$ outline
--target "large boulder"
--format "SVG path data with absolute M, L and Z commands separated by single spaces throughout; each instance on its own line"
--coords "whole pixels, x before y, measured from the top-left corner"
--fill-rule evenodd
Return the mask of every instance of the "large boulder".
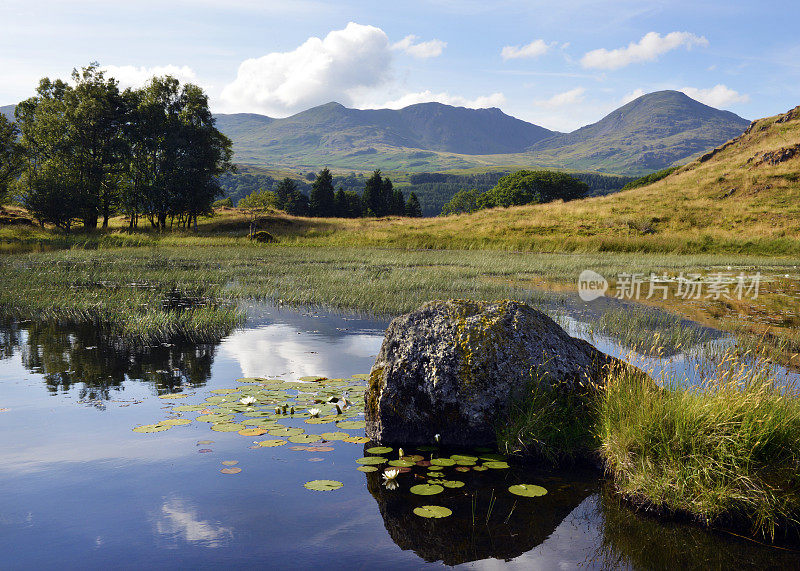
M 535 378 L 559 389 L 587 394 L 602 382 L 605 369 L 617 360 L 604 354 L 585 341 L 573 338 L 545 314 L 525 304 L 513 301 L 483 302 L 450 300 L 430 302 L 415 311 L 397 318 L 388 327 L 380 352 L 371 371 L 366 395 L 366 435 L 377 442 L 400 444 L 431 444 L 438 433 L 444 445 L 483 445 L 496 443 L 496 425 L 506 417 L 510 402 Z

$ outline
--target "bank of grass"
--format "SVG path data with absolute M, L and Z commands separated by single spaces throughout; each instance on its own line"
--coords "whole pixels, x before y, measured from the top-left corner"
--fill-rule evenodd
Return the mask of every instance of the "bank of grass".
M 693 387 L 682 386 L 674 379 L 662 379 L 658 386 L 626 371 L 612 372 L 598 401 L 596 433 L 602 457 L 616 490 L 639 507 L 658 513 L 688 517 L 707 526 L 732 527 L 749 527 L 752 532 L 773 539 L 779 535 L 797 531 L 800 526 L 800 394 L 795 386 L 787 386 L 773 376 L 768 369 L 756 367 L 748 360 L 732 353 L 704 383 Z

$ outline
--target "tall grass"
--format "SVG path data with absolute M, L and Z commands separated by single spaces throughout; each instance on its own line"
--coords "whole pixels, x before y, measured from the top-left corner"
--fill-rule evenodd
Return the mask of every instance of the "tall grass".
M 728 359 L 722 359 L 715 373 L 699 385 L 687 388 L 674 378 L 661 379 L 658 385 L 624 371 L 617 371 L 610 376 L 598 402 L 597 429 L 601 453 L 616 488 L 622 495 L 643 507 L 658 512 L 687 515 L 706 525 L 750 525 L 753 531 L 772 538 L 789 528 L 796 528 L 800 522 L 800 397 L 796 387 L 783 385 L 771 372 L 736 353 L 731 353 Z

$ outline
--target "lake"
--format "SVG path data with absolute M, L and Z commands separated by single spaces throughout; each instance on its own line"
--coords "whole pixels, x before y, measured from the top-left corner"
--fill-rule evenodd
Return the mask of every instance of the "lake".
M 3 569 L 250 567 L 268 568 L 411 569 L 449 565 L 486 569 L 657 568 L 800 568 L 800 554 L 675 522 L 657 522 L 620 504 L 597 471 L 511 464 L 487 450 L 406 449 L 401 461 L 398 450 L 376 451 L 361 441 L 363 414 L 356 404 L 337 417 L 327 399 L 345 394 L 356 403 L 368 373 L 381 343 L 386 321 L 319 311 L 252 306 L 247 326 L 215 344 L 169 344 L 131 349 L 116 347 L 89 326 L 65 326 L 8 320 L 0 321 L 0 489 L 0 565 Z M 387 462 L 410 468 L 396 478 L 398 489 L 385 486 L 380 475 Z M 441 506 L 452 513 L 439 519 L 418 515 L 423 505 Z M 509 486 L 542 486 L 548 493 L 533 496 L 510 493 Z M 600 348 L 613 353 L 628 353 L 609 339 L 597 339 Z M 411 494 L 412 486 L 436 487 L 443 489 L 432 495 Z M 330 491 L 313 490 L 315 480 L 332 480 Z M 295 414 L 274 411 L 284 403 L 296 407 Z M 682 367 L 674 356 L 656 364 Z M 320 417 L 310 417 L 308 408 L 321 407 Z M 250 406 L 239 402 L 250 395 L 257 401 Z M 194 420 L 203 414 L 215 422 Z

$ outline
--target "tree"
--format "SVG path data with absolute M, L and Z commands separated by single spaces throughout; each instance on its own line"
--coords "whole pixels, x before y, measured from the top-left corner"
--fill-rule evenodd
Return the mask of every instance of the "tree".
M 2 115 L 0 115 L 0 205 L 4 202 L 7 197 L 11 183 L 14 182 L 21 173 L 23 169 L 23 150 L 17 139 L 19 134 L 19 130 L 15 124 L 9 121 Z
M 248 216 L 249 222 L 249 236 L 253 236 L 258 218 L 270 212 L 278 207 L 278 196 L 274 192 L 261 189 L 250 194 L 239 201 L 237 208 L 242 211 Z
M 391 213 L 395 215 L 401 216 L 405 216 L 405 211 L 406 201 L 403 192 L 399 189 L 394 189 L 392 193 L 391 209 Z
M 364 191 L 362 196 L 364 207 L 364 216 L 381 216 L 383 212 L 382 190 L 383 184 L 382 178 L 380 170 L 375 170 L 365 183 Z
M 326 167 L 321 171 L 313 182 L 311 192 L 309 198 L 309 208 L 311 216 L 322 217 L 334 216 L 335 212 L 335 196 L 331 171 Z
M 409 197 L 408 201 L 405 206 L 405 215 L 411 217 L 422 217 L 423 215 L 421 207 L 418 199 L 415 193 L 413 191 Z
M 474 212 L 480 209 L 479 200 L 483 192 L 478 189 L 472 189 L 457 192 L 442 208 L 441 215 L 445 216 L 453 214 L 468 213 Z
M 337 216 L 348 218 L 356 218 L 362 216 L 362 200 L 360 195 L 353 191 L 346 191 L 340 187 L 336 194 L 336 206 Z
M 556 199 L 571 200 L 585 196 L 588 192 L 588 185 L 567 174 L 553 171 L 533 171 L 521 170 L 500 179 L 495 187 L 483 194 L 478 201 L 481 208 L 504 207 L 534 203 L 548 202 Z
M 131 148 L 129 197 L 126 203 L 132 226 L 139 213 L 146 215 L 152 226 L 165 229 L 168 218 L 188 227 L 191 222 L 196 228 L 197 216 L 210 211 L 214 200 L 221 194 L 218 177 L 226 172 L 233 171 L 231 141 L 216 129 L 214 119 L 209 109 L 207 95 L 198 87 L 191 84 L 181 86 L 177 79 L 167 76 L 153 79 L 142 89 L 127 94 L 133 108 L 128 138 Z

